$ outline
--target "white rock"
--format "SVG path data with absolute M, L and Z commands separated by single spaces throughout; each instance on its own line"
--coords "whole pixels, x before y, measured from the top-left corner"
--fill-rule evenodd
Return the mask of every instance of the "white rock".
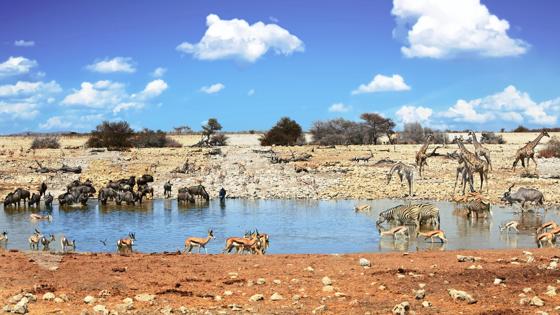
M 539 307 L 544 306 L 544 301 L 537 296 L 534 296 L 530 301 L 530 305 Z
M 360 266 L 365 267 L 371 267 L 371 263 L 368 259 L 362 258 L 360 258 L 359 261 Z
M 51 292 L 46 292 L 48 293 L 45 293 L 42 297 L 43 300 L 47 301 L 51 301 L 55 299 L 55 294 Z
M 332 285 L 332 280 L 327 276 L 326 276 L 322 278 L 321 281 L 323 284 L 323 285 L 327 286 Z
M 84 303 L 89 304 L 95 303 L 96 302 L 96 298 L 90 295 L 87 296 L 83 299 Z
M 264 295 L 262 294 L 255 294 L 250 297 L 249 301 L 254 302 L 260 301 L 264 300 Z
M 262 278 L 258 278 L 256 282 L 258 285 L 262 285 L 266 283 L 266 279 Z
M 275 301 L 283 300 L 284 299 L 283 296 L 276 292 L 270 297 L 270 300 Z
M 141 302 L 151 302 L 155 299 L 155 295 L 144 293 L 140 294 L 139 294 L 134 297 L 135 300 Z
M 105 315 L 109 314 L 109 313 L 105 306 L 100 304 L 97 305 L 93 307 L 94 314 L 101 314 Z

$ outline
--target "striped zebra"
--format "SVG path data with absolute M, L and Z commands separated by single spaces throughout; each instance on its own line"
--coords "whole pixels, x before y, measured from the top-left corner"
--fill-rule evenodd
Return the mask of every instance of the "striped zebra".
M 379 225 L 385 222 L 395 221 L 399 224 L 404 224 L 412 222 L 415 224 L 417 229 L 421 226 L 419 225 L 423 223 L 437 224 L 439 229 L 440 222 L 439 209 L 433 205 L 429 204 L 413 204 L 411 205 L 400 205 L 383 211 L 379 214 L 379 218 L 375 224 Z

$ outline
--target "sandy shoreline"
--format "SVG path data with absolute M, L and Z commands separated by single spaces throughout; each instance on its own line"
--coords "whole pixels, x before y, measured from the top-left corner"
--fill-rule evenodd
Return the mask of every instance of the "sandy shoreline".
M 538 311 L 553 312 L 560 303 L 560 297 L 552 293 L 549 286 L 556 287 L 560 272 L 553 266 L 557 249 L 530 249 L 531 253 L 517 250 L 428 251 L 415 253 L 405 253 L 333 255 L 283 255 L 255 256 L 239 255 L 89 254 L 50 255 L 42 253 L 0 252 L 0 305 L 11 305 L 10 298 L 21 292 L 33 293 L 38 301 L 28 303 L 29 314 L 85 314 L 85 309 L 90 315 L 95 306 L 100 305 L 119 314 L 172 314 L 223 314 L 244 312 L 262 314 L 291 314 L 300 313 L 349 314 L 388 314 L 395 305 L 406 301 L 417 314 L 453 313 L 476 314 L 533 314 Z M 455 300 L 448 293 L 449 289 L 461 290 L 470 294 L 477 303 Z M 457 254 L 482 258 L 473 262 L 458 262 Z M 537 296 L 545 305 L 532 307 L 530 300 L 537 301 L 533 296 Z M 43 300 L 44 293 L 52 292 L 57 300 Z M 360 258 L 369 260 L 372 267 L 361 267 Z M 87 305 L 83 300 L 88 295 L 95 298 L 95 302 Z M 128 310 L 124 298 L 133 299 L 132 309 Z M 262 300 L 251 301 L 251 297 L 257 299 L 262 293 Z M 497 278 L 503 279 L 500 284 L 494 284 Z

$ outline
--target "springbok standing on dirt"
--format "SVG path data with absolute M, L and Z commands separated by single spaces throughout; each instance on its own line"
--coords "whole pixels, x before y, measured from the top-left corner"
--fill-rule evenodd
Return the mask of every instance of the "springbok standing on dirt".
M 214 239 L 214 237 L 212 229 L 208 230 L 208 236 L 205 238 L 190 237 L 185 240 L 185 252 L 191 253 L 191 251 L 194 247 L 198 247 L 198 253 L 200 253 L 200 248 L 204 248 L 206 255 L 207 253 L 206 244 L 212 239 Z
M 424 233 L 419 231 L 417 231 L 417 237 L 422 236 L 427 240 L 429 237 L 431 241 L 433 243 L 435 243 L 435 238 L 437 238 L 439 239 L 441 243 L 447 243 L 448 241 L 443 230 L 435 230 Z
M 73 251 L 76 247 L 75 240 L 70 240 L 68 239 L 63 235 L 60 240 L 62 252 L 65 252 L 65 250 L 67 247 L 71 247 Z
M 132 253 L 132 248 L 134 244 L 135 238 L 135 233 L 130 233 L 129 232 L 128 237 L 120 239 L 117 242 L 117 250 L 121 250 L 126 249 L 130 250 Z

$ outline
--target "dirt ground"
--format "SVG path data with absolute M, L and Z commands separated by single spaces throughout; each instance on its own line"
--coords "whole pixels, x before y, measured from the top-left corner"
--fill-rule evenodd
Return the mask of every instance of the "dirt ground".
M 68 254 L 52 258 L 50 254 L 14 252 L 0 252 L 0 305 L 10 305 L 10 298 L 19 293 L 32 293 L 38 300 L 28 304 L 29 314 L 93 314 L 94 307 L 120 314 L 237 314 L 246 313 L 269 314 L 389 314 L 395 305 L 405 302 L 410 303 L 410 313 L 423 314 L 534 314 L 538 311 L 554 313 L 560 302 L 555 290 L 560 280 L 560 271 L 556 270 L 557 249 L 532 249 L 532 254 L 521 250 L 479 251 L 430 251 L 414 253 L 331 255 L 279 255 L 261 256 L 239 255 L 207 255 L 143 254 L 122 255 L 112 254 Z M 452 299 L 448 289 L 462 290 L 473 297 L 471 302 Z M 457 255 L 480 257 L 476 262 L 459 262 Z M 361 267 L 360 258 L 369 260 L 372 267 Z M 46 292 L 52 292 L 54 300 L 42 300 Z M 96 299 L 90 304 L 86 304 L 83 299 L 89 295 Z M 256 294 L 262 294 L 262 300 L 249 301 Z M 130 307 L 122 301 L 129 297 L 133 301 Z M 500 284 L 495 284 L 496 278 L 502 279 Z
M 311 154 L 310 161 L 281 164 L 271 164 L 269 154 L 256 152 L 266 149 L 258 146 L 258 135 L 242 134 L 232 134 L 228 146 L 221 148 L 221 154 L 209 155 L 210 149 L 190 148 L 190 144 L 196 143 L 199 138 L 195 135 L 172 136 L 185 147 L 179 148 L 147 149 L 135 149 L 125 152 L 96 152 L 83 147 L 87 137 L 81 136 L 60 138 L 62 149 L 29 150 L 32 137 L 0 137 L 0 199 L 18 186 L 35 191 L 40 183 L 45 181 L 55 196 L 64 191 L 67 184 L 74 179 L 92 179 L 97 188 L 102 187 L 111 179 L 127 178 L 131 175 L 139 176 L 147 173 L 155 176 L 153 185 L 156 197 L 163 197 L 163 184 L 169 179 L 174 185 L 174 195 L 178 187 L 202 183 L 214 198 L 221 187 L 225 187 L 230 197 L 242 198 L 273 199 L 295 198 L 302 199 L 364 199 L 401 198 L 408 192 L 407 188 L 399 183 L 396 176 L 389 185 L 386 181 L 386 175 L 392 164 L 383 160 L 398 161 L 413 164 L 419 145 L 338 146 L 334 148 L 323 148 L 312 145 L 297 147 L 274 147 L 274 152 L 283 157 Z M 527 172 L 520 165 L 515 172 L 511 167 L 516 150 L 537 135 L 532 133 L 515 134 L 505 133 L 506 145 L 487 145 L 491 152 L 493 168 L 489 175 L 489 193 L 485 192 L 493 203 L 501 203 L 500 198 L 510 185 L 536 188 L 543 191 L 547 205 L 560 205 L 560 159 L 538 159 L 538 170 L 532 162 Z M 415 198 L 422 199 L 449 200 L 459 193 L 454 187 L 457 162 L 444 156 L 430 158 L 423 178 L 417 178 L 415 185 Z M 38 174 L 32 168 L 37 166 L 36 160 L 44 166 L 59 167 L 63 164 L 83 167 L 83 174 Z M 352 157 L 368 156 L 371 150 L 373 157 L 368 163 L 351 162 Z M 172 173 L 172 170 L 183 165 L 187 160 L 189 164 L 189 172 L 185 174 Z M 451 144 L 439 149 L 438 153 L 445 154 L 457 150 L 457 146 Z M 479 180 L 476 176 L 474 185 L 479 186 Z M 550 139 L 544 137 L 543 144 Z

